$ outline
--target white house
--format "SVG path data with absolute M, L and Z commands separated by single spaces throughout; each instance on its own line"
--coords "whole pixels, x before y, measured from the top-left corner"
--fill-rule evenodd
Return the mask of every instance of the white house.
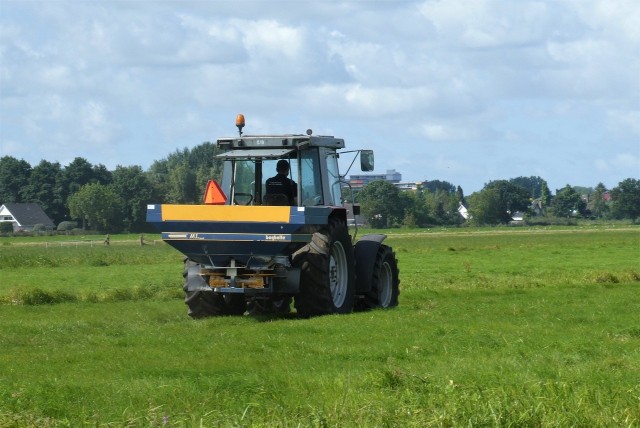
M 35 203 L 6 203 L 0 207 L 0 222 L 11 222 L 13 226 L 14 231 L 32 231 L 35 225 L 42 224 L 47 230 L 51 230 L 55 228 L 55 225 L 39 205 Z
M 458 211 L 461 216 L 466 220 L 467 220 L 470 218 L 470 214 L 468 212 L 467 208 L 460 202 L 459 204 Z

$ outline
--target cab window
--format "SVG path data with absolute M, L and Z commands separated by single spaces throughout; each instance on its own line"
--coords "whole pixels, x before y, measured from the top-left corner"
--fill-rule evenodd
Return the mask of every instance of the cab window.
M 328 202 L 332 205 L 337 206 L 342 205 L 341 186 L 341 180 L 339 174 L 338 165 L 338 161 L 336 153 L 332 152 L 326 156 L 327 164 L 327 168 L 330 192 L 332 201 Z
M 255 197 L 254 187 L 255 179 L 255 162 L 250 160 L 234 161 L 235 166 L 234 173 L 234 182 L 233 201 L 230 203 L 237 205 L 249 205 L 253 204 Z
M 302 196 L 300 199 L 302 206 L 308 206 L 323 205 L 324 203 L 322 195 L 322 186 L 320 168 L 317 150 L 308 150 L 301 152 L 301 169 L 300 184 Z

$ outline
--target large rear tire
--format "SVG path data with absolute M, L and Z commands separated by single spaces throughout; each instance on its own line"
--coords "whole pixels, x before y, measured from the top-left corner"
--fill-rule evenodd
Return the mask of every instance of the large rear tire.
M 371 290 L 363 296 L 366 309 L 379 308 L 390 308 L 398 305 L 399 287 L 399 271 L 397 259 L 391 247 L 385 245 L 381 245 L 376 255 L 372 277 L 372 283 Z
M 344 314 L 353 311 L 355 295 L 355 266 L 352 242 L 345 224 L 337 220 L 330 220 L 327 227 L 313 235 L 311 242 L 293 254 L 292 260 L 293 265 L 301 269 L 300 288 L 299 293 L 295 298 L 295 305 L 298 315 L 303 318 L 334 313 Z

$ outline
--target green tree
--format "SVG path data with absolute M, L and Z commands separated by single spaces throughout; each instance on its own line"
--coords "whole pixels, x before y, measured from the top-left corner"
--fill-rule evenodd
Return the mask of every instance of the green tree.
M 189 152 L 188 157 L 189 164 L 196 172 L 195 181 L 196 191 L 195 193 L 200 200 L 204 196 L 204 192 L 207 182 L 212 179 L 220 181 L 222 176 L 223 161 L 215 156 L 221 152 L 215 143 L 205 142 L 195 147 Z
M 580 186 L 572 186 L 573 188 L 581 197 L 591 195 L 594 191 L 594 189 L 590 187 Z
M 404 214 L 403 225 L 409 227 L 423 227 L 433 223 L 430 218 L 427 206 L 424 192 L 404 191 L 406 192 L 400 192 L 400 196 L 402 201 L 401 203 L 404 208 Z
M 435 192 L 425 192 L 425 202 L 429 216 L 429 223 L 435 225 L 447 225 L 458 224 L 460 221 L 459 215 L 457 210 L 459 205 L 458 194 L 454 192 L 449 192 L 439 187 Z
M 147 177 L 154 188 L 154 193 L 160 197 L 157 202 L 164 203 L 168 201 L 167 195 L 168 193 L 167 179 L 169 170 L 167 159 L 154 161 L 146 172 Z
M 110 173 L 102 164 L 95 167 L 85 159 L 81 157 L 76 157 L 70 164 L 64 167 L 56 183 L 56 197 L 60 202 L 62 206 L 68 207 L 68 201 L 69 197 L 78 191 L 82 187 L 87 184 L 92 183 L 107 184 L 110 180 Z M 64 220 L 69 219 L 69 212 L 65 211 Z
M 466 201 L 462 188 L 459 186 L 457 186 L 456 191 L 456 201 L 458 204 L 462 203 L 464 205 L 466 205 Z
M 29 163 L 24 160 L 19 160 L 10 156 L 3 156 L 0 160 L 0 204 L 12 202 L 17 203 L 23 202 L 22 191 L 28 184 L 31 171 L 31 167 Z
M 64 167 L 60 185 L 62 186 L 61 190 L 64 195 L 68 196 L 76 192 L 86 184 L 93 182 L 94 173 L 92 164 L 82 157 L 76 157 L 70 164 Z
M 546 181 L 542 180 L 540 184 L 540 197 L 542 204 L 543 210 L 544 210 L 551 205 L 552 197 L 551 192 Z
M 473 194 L 469 197 L 469 202 L 470 206 L 468 210 L 470 215 L 470 221 L 472 224 L 483 225 L 494 225 L 500 223 L 502 218 L 504 217 L 504 210 L 502 206 L 501 196 L 499 190 L 495 188 L 486 188 L 481 191 Z
M 470 213 L 478 224 L 493 224 L 508 223 L 511 219 L 512 214 L 517 211 L 526 212 L 530 205 L 530 196 L 527 190 L 517 185 L 505 180 L 498 180 L 488 183 L 470 202 Z M 490 191 L 485 195 L 482 193 Z
M 586 208 L 586 203 L 582 200 L 581 196 L 574 188 L 567 184 L 564 188 L 556 191 L 556 195 L 553 204 L 554 214 L 558 217 L 569 217 L 578 214 L 584 215 Z
M 83 221 L 83 228 L 87 228 L 87 222 L 90 227 L 105 232 L 115 232 L 120 230 L 123 207 L 124 203 L 112 188 L 98 183 L 91 183 L 85 185 L 68 198 L 68 204 L 71 217 L 78 219 Z
M 516 185 L 521 187 L 527 190 L 529 194 L 531 199 L 536 199 L 541 197 L 543 192 L 546 185 L 545 180 L 538 176 L 534 176 L 526 177 L 523 176 L 510 179 L 509 182 Z
M 167 158 L 155 161 L 148 170 L 148 176 L 162 202 L 199 203 L 202 199 L 207 181 L 211 179 L 221 180 L 223 162 L 215 156 L 221 152 L 214 143 L 206 142 L 191 149 L 185 148 L 170 154 Z
M 118 197 L 123 201 L 123 208 L 122 212 L 123 216 L 122 222 L 125 229 L 132 232 L 139 232 L 147 229 L 146 220 L 146 207 L 149 202 L 158 202 L 159 197 L 155 193 L 155 189 L 140 166 L 117 166 L 112 173 L 112 182 L 110 186 Z
M 430 192 L 435 193 L 439 190 L 445 191 L 447 193 L 454 193 L 456 190 L 456 186 L 446 181 L 436 180 L 429 180 L 431 181 L 426 181 L 422 183 L 422 188 Z
M 92 173 L 91 182 L 99 183 L 104 185 L 112 183 L 112 172 L 107 169 L 105 165 L 101 164 L 92 166 Z
M 61 165 L 57 162 L 53 163 L 45 160 L 43 160 L 32 169 L 29 179 L 28 184 L 24 189 L 23 194 L 24 201 L 38 203 L 53 221 L 57 224 L 61 222 L 65 217 L 67 209 L 58 196 L 56 190 L 58 181 L 61 175 Z
M 613 203 L 611 209 L 613 217 L 619 219 L 628 218 L 634 220 L 640 217 L 640 180 L 636 179 L 628 178 L 619 183 L 616 187 L 612 189 L 611 194 Z
M 196 188 L 196 175 L 187 162 L 184 162 L 170 169 L 167 178 L 167 200 L 171 203 L 192 203 L 196 202 L 198 192 Z
M 391 227 L 395 224 L 401 224 L 404 217 L 404 210 L 401 202 L 400 191 L 392 184 L 383 180 L 378 180 L 370 183 L 363 187 L 359 194 L 362 212 L 371 226 L 377 228 L 387 228 Z
M 607 190 L 603 183 L 599 183 L 595 188 L 593 193 L 587 206 L 587 208 L 591 211 L 592 215 L 598 218 L 606 217 L 609 211 L 609 207 L 607 203 L 604 198 L 604 196 Z

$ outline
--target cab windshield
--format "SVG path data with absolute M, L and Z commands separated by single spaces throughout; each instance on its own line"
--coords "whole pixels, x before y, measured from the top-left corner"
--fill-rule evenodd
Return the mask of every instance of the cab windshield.
M 225 168 L 225 177 L 223 187 L 231 190 L 227 194 L 233 196 L 228 200 L 231 205 L 272 205 L 265 199 L 266 191 L 266 180 L 277 175 L 276 166 L 279 160 L 286 159 L 290 165 L 288 177 L 296 183 L 297 195 L 297 206 L 311 206 L 324 204 L 322 188 L 322 184 L 319 159 L 317 150 L 298 151 L 299 159 L 294 157 L 251 159 L 236 159 L 227 161 L 230 168 Z M 226 179 L 228 170 L 231 174 L 231 179 Z

